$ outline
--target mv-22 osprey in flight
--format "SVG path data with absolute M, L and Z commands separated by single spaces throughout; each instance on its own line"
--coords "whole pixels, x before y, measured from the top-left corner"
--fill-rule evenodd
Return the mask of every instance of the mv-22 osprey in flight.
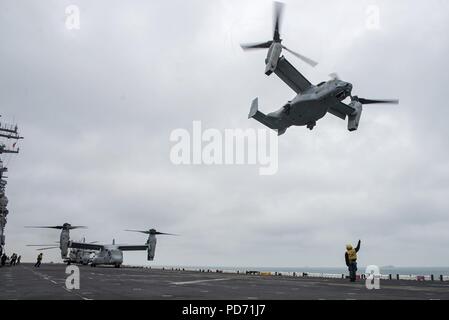
M 273 72 L 298 94 L 278 110 L 266 115 L 258 110 L 258 98 L 253 100 L 248 117 L 253 118 L 268 127 L 277 131 L 279 135 L 283 135 L 290 126 L 306 126 L 311 130 L 316 126 L 316 122 L 325 116 L 328 112 L 344 120 L 348 117 L 348 131 L 357 131 L 364 104 L 398 104 L 399 100 L 375 100 L 360 98 L 352 95 L 352 84 L 339 79 L 335 73 L 331 74 L 332 80 L 313 85 L 281 55 L 283 49 L 315 68 L 317 62 L 291 50 L 282 45 L 282 40 L 280 36 L 280 25 L 283 9 L 283 3 L 274 2 L 274 24 L 273 39 L 268 42 L 240 45 L 245 50 L 268 48 L 268 53 L 265 60 L 266 66 L 265 74 L 270 76 Z M 347 98 L 351 97 L 351 102 L 347 104 L 341 102 Z

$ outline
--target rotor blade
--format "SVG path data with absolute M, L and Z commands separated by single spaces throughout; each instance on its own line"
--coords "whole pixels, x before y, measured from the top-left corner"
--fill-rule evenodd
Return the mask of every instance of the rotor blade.
M 40 251 L 52 249 L 59 249 L 59 247 L 49 247 L 45 248 L 35 249 L 38 251 Z
M 146 234 L 150 234 L 150 232 L 149 231 L 135 230 L 124 230 L 126 231 L 133 232 L 137 232 Z
M 306 63 L 313 67 L 317 66 L 318 64 L 317 62 L 296 52 L 293 51 L 284 46 L 283 47 L 284 49 L 292 54 Z
M 64 227 L 60 226 L 25 226 L 25 228 L 46 228 L 57 229 L 61 229 Z
M 281 41 L 280 36 L 280 26 L 282 22 L 282 18 L 283 14 L 284 4 L 280 2 L 274 2 L 274 6 L 273 25 L 273 40 L 277 42 Z
M 273 42 L 274 41 L 269 41 L 265 42 L 255 43 L 245 44 L 241 44 L 241 48 L 246 51 L 246 50 L 259 49 L 270 48 L 270 47 Z
M 153 234 L 160 235 L 168 235 L 177 236 L 177 234 L 165 233 L 159 232 L 157 231 Z
M 399 104 L 399 100 L 395 99 L 391 100 L 375 100 L 360 98 L 358 98 L 358 101 L 363 104 L 365 105 L 368 104 Z
M 137 232 L 146 234 L 161 235 L 170 235 L 177 236 L 177 234 L 165 233 L 157 231 L 153 231 L 149 230 L 145 231 L 141 230 L 126 230 L 124 231 Z
M 26 245 L 29 247 L 45 247 L 56 246 L 53 244 L 42 244 L 38 245 Z
M 59 229 L 63 229 L 66 227 L 64 226 L 25 226 L 25 228 L 44 228 Z M 73 229 L 86 228 L 88 228 L 85 226 L 68 226 L 67 228 L 71 230 Z

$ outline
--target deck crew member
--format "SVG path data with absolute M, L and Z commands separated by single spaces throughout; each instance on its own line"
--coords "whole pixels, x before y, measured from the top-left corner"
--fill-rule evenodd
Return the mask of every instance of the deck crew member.
M 351 244 L 347 244 L 346 247 L 345 260 L 349 271 L 350 281 L 353 282 L 356 280 L 357 262 L 357 252 L 359 251 L 360 247 L 361 241 L 359 240 L 356 248 L 353 248 Z

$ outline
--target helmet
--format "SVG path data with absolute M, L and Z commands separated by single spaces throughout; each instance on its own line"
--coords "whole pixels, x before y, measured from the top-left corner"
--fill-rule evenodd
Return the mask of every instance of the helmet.
M 347 244 L 346 247 L 347 250 L 351 250 L 353 248 L 351 244 Z

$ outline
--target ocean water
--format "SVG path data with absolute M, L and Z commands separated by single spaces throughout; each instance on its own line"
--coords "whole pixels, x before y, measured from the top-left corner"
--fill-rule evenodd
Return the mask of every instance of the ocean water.
M 304 272 L 309 273 L 342 274 L 347 274 L 348 272 L 347 268 L 343 267 L 241 267 L 219 266 L 159 266 L 157 267 L 174 268 L 183 268 L 193 270 L 211 270 L 235 271 L 243 272 L 251 270 L 251 271 L 270 272 L 291 273 L 293 272 L 300 273 Z M 449 267 L 402 267 L 384 266 L 386 267 L 379 266 L 381 275 L 387 275 L 392 274 L 421 276 L 429 275 L 433 275 L 437 276 L 441 275 L 445 276 L 449 276 Z M 358 266 L 358 273 L 364 273 L 366 268 L 365 266 Z

